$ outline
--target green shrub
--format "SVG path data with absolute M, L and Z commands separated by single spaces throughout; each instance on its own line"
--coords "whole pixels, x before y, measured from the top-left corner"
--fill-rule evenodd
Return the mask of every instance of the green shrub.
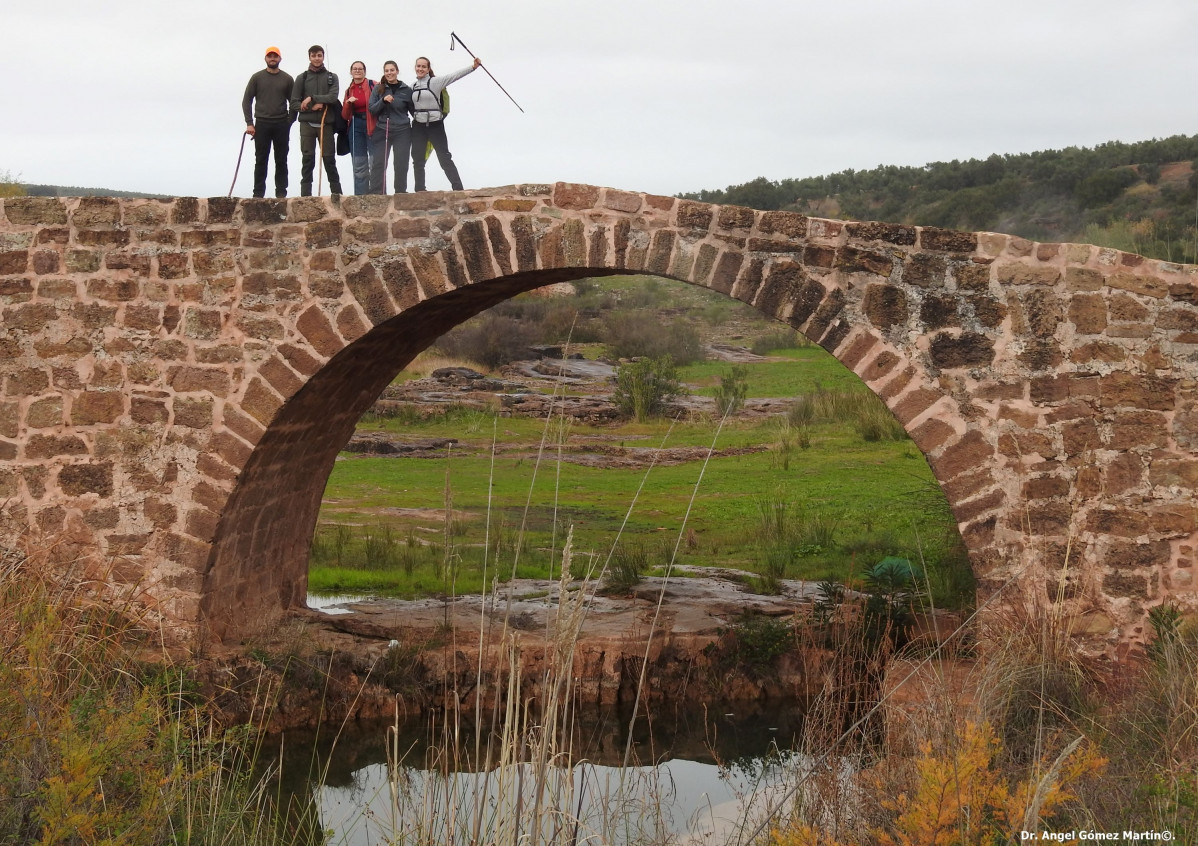
M 905 644 L 914 619 L 915 603 L 922 594 L 922 573 L 907 559 L 889 555 L 864 573 L 867 596 L 864 615 L 865 636 L 870 643 L 879 644 L 885 640 L 897 646 Z
M 642 310 L 634 311 L 621 310 L 611 312 L 603 318 L 607 354 L 613 358 L 660 358 L 668 356 L 678 365 L 686 365 L 704 359 L 702 340 L 690 323 L 675 321 L 664 327 L 660 316 L 656 313 Z
M 603 593 L 618 595 L 628 594 L 641 580 L 650 567 L 650 555 L 648 549 L 641 543 L 632 543 L 620 546 L 615 549 L 608 564 L 603 586 Z
M 795 561 L 796 557 L 796 550 L 792 544 L 785 542 L 774 542 L 762 546 L 759 551 L 759 565 L 760 581 L 759 586 L 762 593 L 776 595 L 783 593 L 782 581 Z
M 667 404 L 675 398 L 686 393 L 684 386 L 678 381 L 677 369 L 669 355 L 661 358 L 645 358 L 636 360 L 620 366 L 616 374 L 616 387 L 612 398 L 622 414 L 639 422 L 643 422 L 653 417 L 661 416 Z
M 387 525 L 380 525 L 372 529 L 367 529 L 364 535 L 364 569 L 390 570 L 398 566 L 401 558 L 400 547 L 391 527 Z
M 751 342 L 750 349 L 754 354 L 764 356 L 776 350 L 793 349 L 810 346 L 811 342 L 794 330 L 786 329 L 778 329 L 758 337 Z
M 758 613 L 746 613 L 732 624 L 728 631 L 733 641 L 734 666 L 751 677 L 760 678 L 769 675 L 780 657 L 794 646 L 794 633 L 790 623 Z
M 900 441 L 907 438 L 907 434 L 901 423 L 893 416 L 886 407 L 878 403 L 876 406 L 863 408 L 856 417 L 853 424 L 855 429 L 865 442 L 875 442 L 887 440 Z
M 488 369 L 493 369 L 506 364 L 529 357 L 530 348 L 540 340 L 537 328 L 531 323 L 500 314 L 486 312 L 458 326 L 439 339 L 434 346 L 445 356 L 468 360 Z
M 742 366 L 733 366 L 728 374 L 720 376 L 720 382 L 715 391 L 715 397 L 718 414 L 722 419 L 733 415 L 743 406 L 747 392 L 747 370 Z

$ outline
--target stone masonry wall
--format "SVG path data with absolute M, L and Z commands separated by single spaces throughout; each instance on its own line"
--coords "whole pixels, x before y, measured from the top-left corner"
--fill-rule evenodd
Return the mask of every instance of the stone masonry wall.
M 1194 610 L 1198 462 L 1198 270 L 1091 246 L 1032 243 L 1019 238 L 878 223 L 825 220 L 560 182 L 445 194 L 275 200 L 6 199 L 0 206 L 0 503 L 6 543 L 53 549 L 62 559 L 83 560 L 114 592 L 131 594 L 179 638 L 243 636 L 304 599 L 307 551 L 327 474 L 359 415 L 413 356 L 454 325 L 505 298 L 551 282 L 626 271 L 650 273 L 708 287 L 746 302 L 824 345 L 884 399 L 930 461 L 961 526 L 984 597 L 1001 590 L 1000 604 L 1060 601 L 1094 649 L 1117 657 L 1145 636 L 1145 610 L 1167 600 Z

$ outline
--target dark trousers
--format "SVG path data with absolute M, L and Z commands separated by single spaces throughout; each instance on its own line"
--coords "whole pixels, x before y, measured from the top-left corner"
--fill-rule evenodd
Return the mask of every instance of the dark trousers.
M 340 195 L 342 191 L 336 160 L 336 149 L 333 118 L 331 114 L 325 118 L 322 143 L 318 143 L 318 138 L 321 134 L 321 124 L 300 121 L 300 144 L 302 165 L 301 170 L 301 196 L 311 196 L 316 157 L 318 148 L 322 151 L 322 160 L 325 172 L 328 176 L 330 193 Z
M 385 194 L 386 164 L 388 160 L 394 163 L 394 193 L 403 193 L 407 191 L 408 162 L 411 136 L 409 127 L 406 123 L 401 126 L 382 122 L 376 125 L 375 131 L 371 137 L 371 194 Z
M 452 190 L 463 190 L 461 179 L 449 149 L 443 119 L 426 124 L 414 121 L 411 128 L 411 144 L 415 191 L 425 191 L 425 167 L 427 147 L 430 141 L 442 169 L 449 180 Z
M 267 170 L 272 145 L 274 150 L 275 184 L 276 197 L 286 197 L 288 182 L 287 162 L 291 121 L 285 118 L 276 120 L 268 119 L 259 119 L 255 124 L 254 144 L 255 148 L 255 162 L 253 196 L 261 198 L 265 196 Z

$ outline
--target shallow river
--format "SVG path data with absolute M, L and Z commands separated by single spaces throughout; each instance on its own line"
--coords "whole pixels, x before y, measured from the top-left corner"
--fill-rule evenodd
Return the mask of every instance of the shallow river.
M 501 769 L 477 763 L 474 725 L 456 726 L 456 742 L 433 718 L 411 720 L 390 740 L 401 764 L 394 769 L 395 794 L 388 778 L 388 727 L 384 724 L 358 724 L 342 729 L 333 742 L 334 726 L 321 735 L 289 732 L 284 739 L 284 790 L 318 812 L 322 829 L 334 833 L 328 843 L 373 846 L 399 839 L 449 843 L 446 827 L 458 831 L 458 841 L 504 839 L 501 828 L 539 817 L 545 835 L 566 829 L 577 843 L 664 840 L 669 834 L 697 842 L 724 843 L 749 804 L 753 815 L 790 783 L 803 761 L 790 751 L 801 728 L 801 717 L 793 707 L 756 708 L 750 711 L 688 705 L 639 719 L 633 731 L 632 767 L 621 769 L 628 735 L 628 713 L 615 709 L 581 708 L 573 722 L 573 754 L 539 776 L 528 764 Z M 557 810 L 533 814 L 540 792 L 540 806 Z M 446 756 L 449 746 L 461 751 Z

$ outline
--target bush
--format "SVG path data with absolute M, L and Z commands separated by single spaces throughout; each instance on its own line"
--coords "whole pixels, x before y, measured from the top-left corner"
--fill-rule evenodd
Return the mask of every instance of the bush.
M 608 356 L 615 358 L 660 358 L 669 356 L 675 364 L 682 366 L 702 360 L 704 356 L 702 342 L 697 332 L 688 323 L 674 322 L 664 329 L 658 315 L 650 312 L 621 310 L 612 312 L 604 317 L 605 335 Z
M 644 358 L 619 366 L 616 375 L 616 386 L 613 399 L 622 415 L 640 422 L 662 415 L 668 403 L 675 398 L 688 392 L 678 380 L 677 369 L 669 355 L 659 358 Z
M 503 365 L 529 357 L 529 349 L 540 340 L 535 326 L 507 316 L 487 312 L 472 319 L 450 331 L 436 342 L 435 347 L 444 355 L 467 360 L 492 370 Z
M 826 423 L 852 426 L 865 441 L 892 440 L 904 440 L 908 437 L 906 431 L 880 399 L 870 392 L 861 390 L 845 391 L 830 391 L 817 384 L 814 390 L 797 396 L 788 414 L 788 421 L 795 426 L 807 426 L 814 423 Z
M 603 587 L 603 593 L 618 595 L 626 595 L 642 580 L 644 573 L 649 570 L 650 555 L 644 544 L 634 543 L 618 547 L 613 553 L 607 569 Z
M 747 391 L 747 370 L 742 366 L 733 366 L 728 374 L 720 376 L 720 383 L 715 392 L 715 397 L 718 414 L 722 419 L 733 415 L 743 406 Z
M 776 350 L 802 348 L 811 345 L 809 341 L 794 330 L 786 329 L 779 329 L 758 337 L 752 341 L 750 348 L 754 354 L 764 356 Z

